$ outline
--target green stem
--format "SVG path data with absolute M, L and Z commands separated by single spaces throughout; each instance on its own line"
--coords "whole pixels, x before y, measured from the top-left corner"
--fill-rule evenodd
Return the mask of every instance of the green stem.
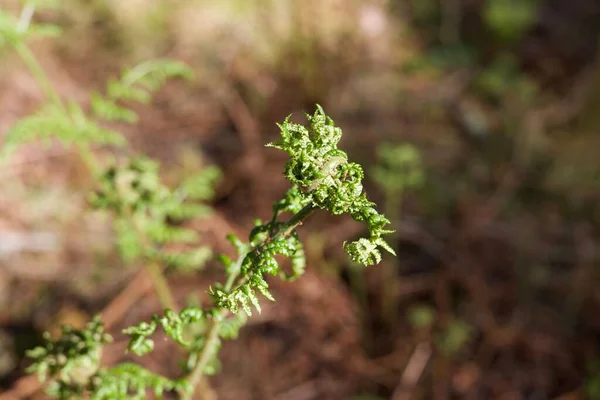
M 14 45 L 15 50 L 30 72 L 50 102 L 60 109 L 69 117 L 68 110 L 57 91 L 53 85 L 35 56 L 26 44 L 22 40 Z M 78 145 L 79 153 L 87 167 L 95 177 L 100 172 L 100 164 L 88 147 L 83 145 Z M 18 24 L 18 29 L 20 33 L 26 32 L 29 27 L 32 18 L 35 11 L 35 4 L 27 3 L 23 9 Z
M 201 353 L 198 361 L 188 378 L 192 391 L 183 395 L 181 400 L 192 400 L 194 391 L 203 377 L 206 366 L 214 356 L 219 344 L 219 334 L 222 323 L 228 312 L 227 310 L 221 310 L 219 315 L 215 316 L 211 321 L 211 325 L 208 332 L 206 341 Z M 295 214 L 284 224 L 277 229 L 274 234 L 270 236 L 261 244 L 250 252 L 260 252 L 262 248 L 266 245 L 282 236 L 287 236 L 311 214 L 315 209 L 311 203 Z M 245 253 L 240 255 L 233 267 L 223 290 L 228 293 L 247 282 L 248 277 L 244 276 L 240 277 L 241 266 L 249 253 Z
M 35 56 L 24 42 L 17 42 L 14 46 L 16 52 L 24 63 L 50 102 L 60 109 L 64 113 L 69 116 L 67 108 L 42 67 Z M 78 146 L 80 155 L 86 165 L 93 175 L 97 175 L 100 169 L 98 161 L 87 146 L 82 145 Z M 21 14 L 18 30 L 23 33 L 28 29 L 31 19 L 35 10 L 35 5 L 31 4 L 26 4 Z
M 203 377 L 205 368 L 214 356 L 219 344 L 219 335 L 222 322 L 226 315 L 227 311 L 222 309 L 221 312 L 211 320 L 212 322 L 206 338 L 206 341 L 199 358 L 188 378 L 192 390 L 190 392 L 182 394 L 182 400 L 192 400 L 196 388 L 200 383 Z M 226 283 L 224 290 L 229 292 L 239 274 L 243 260 L 248 253 L 240 255 L 236 262 L 232 267 L 231 273 Z
M 23 42 L 18 42 L 14 47 L 16 52 L 26 65 L 30 72 L 41 88 L 48 99 L 55 105 L 65 112 L 66 112 L 66 108 L 58 93 L 52 85 L 50 81 L 34 55 L 28 47 Z
M 33 53 L 24 42 L 17 42 L 14 47 L 17 53 L 23 61 L 36 81 L 43 91 L 45 95 L 55 106 L 59 108 L 68 116 L 68 111 L 60 96 L 54 87 Z M 175 311 L 178 309 L 160 266 L 154 261 L 150 261 L 146 266 L 146 268 L 155 288 L 156 293 L 163 308 L 169 308 Z M 87 167 L 94 176 L 98 176 L 100 172 L 100 164 L 90 149 L 87 145 L 78 145 L 79 153 Z M 23 33 L 28 29 L 31 19 L 35 10 L 35 5 L 28 3 L 23 10 L 19 22 L 19 31 Z M 133 223 L 144 247 L 150 246 L 145 234 L 134 220 L 133 215 L 128 216 Z M 141 71 L 145 74 L 147 71 Z

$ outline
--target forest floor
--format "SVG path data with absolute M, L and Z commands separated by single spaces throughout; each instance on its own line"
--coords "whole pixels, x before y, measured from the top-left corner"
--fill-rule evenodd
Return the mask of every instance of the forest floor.
M 384 60 L 369 64 L 317 47 L 313 62 L 327 62 L 312 88 L 289 65 L 306 61 L 302 52 L 263 72 L 241 53 L 214 82 L 201 70 L 198 84 L 171 83 L 147 106 L 139 106 L 140 124 L 121 127 L 137 151 L 162 160 L 165 179 L 175 181 L 190 169 L 216 163 L 223 171 L 210 217 L 190 223 L 217 252 L 230 252 L 224 235 L 233 231 L 244 237 L 256 218 L 270 215 L 271 202 L 286 190 L 282 155 L 263 146 L 277 135 L 276 123 L 290 113 L 301 119 L 300 111 L 312 111 L 315 102 L 322 103 L 345 133 L 342 146 L 363 165 L 376 165 L 377 148 L 384 142 L 415 144 L 422 154 L 426 180 L 423 188 L 402 195 L 401 210 L 393 209 L 397 259 L 386 258 L 381 266 L 358 271 L 345 261 L 340 244 L 361 233 L 354 222 L 324 215 L 301 228 L 307 247 L 308 273 L 294 284 L 270 280 L 277 303 L 265 304 L 262 314 L 252 317 L 238 340 L 225 343 L 222 352 L 223 371 L 212 378 L 206 399 L 453 399 L 585 399 L 600 383 L 600 293 L 596 291 L 600 213 L 597 206 L 597 139 L 589 107 L 597 99 L 584 88 L 600 88 L 597 61 L 582 72 L 568 72 L 571 89 L 556 97 L 538 95 L 536 104 L 523 103 L 514 90 L 502 93 L 500 102 L 491 107 L 472 86 L 476 68 L 398 78 Z M 91 186 L 77 155 L 60 147 L 27 146 L 0 169 L 0 392 L 43 399 L 36 378 L 24 378 L 25 350 L 39 342 L 42 331 L 56 332 L 61 323 L 80 325 L 101 311 L 116 339 L 102 356 L 106 364 L 136 357 L 124 354 L 125 342 L 120 330 L 161 310 L 147 277 L 134 267 L 125 268 L 116 254 L 109 223 L 87 212 L 86 195 Z M 65 48 L 33 47 L 62 96 L 86 103 L 88 92 L 99 89 L 124 66 L 120 58 L 102 44 L 73 40 Z M 0 133 L 39 104 L 43 95 L 15 58 L 6 58 L 0 79 Z M 180 304 L 207 299 L 205 291 L 221 274 L 218 266 L 210 264 L 201 274 L 168 276 Z M 169 342 L 158 340 L 153 354 L 138 361 L 154 371 L 173 376 L 178 360 Z M 370 179 L 366 186 L 383 205 L 398 205 Z M 176 47 L 169 55 L 198 65 L 198 56 Z M 485 120 L 480 131 L 469 124 L 478 118 Z

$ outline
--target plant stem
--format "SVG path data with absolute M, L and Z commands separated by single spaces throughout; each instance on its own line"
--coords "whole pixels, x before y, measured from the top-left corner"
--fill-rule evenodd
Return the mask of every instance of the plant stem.
M 225 286 L 224 291 L 228 293 L 247 282 L 247 276 L 240 277 L 241 266 L 248 255 L 252 252 L 260 252 L 264 246 L 282 236 L 287 236 L 311 214 L 315 209 L 313 205 L 309 204 L 291 217 L 286 223 L 281 226 L 261 244 L 248 253 L 242 254 L 241 253 L 234 265 L 233 265 Z M 193 396 L 195 388 L 203 377 L 204 371 L 208 363 L 214 356 L 219 344 L 219 335 L 222 322 L 229 310 L 221 310 L 219 314 L 212 319 L 210 328 L 208 332 L 206 341 L 201 353 L 198 361 L 191 373 L 188 379 L 192 388 L 191 392 L 187 393 L 182 396 L 182 400 L 191 400 Z
M 36 58 L 27 45 L 23 42 L 17 42 L 14 47 L 16 52 L 23 61 L 36 81 L 43 91 L 46 96 L 55 106 L 59 108 L 67 115 L 69 115 L 67 108 Z M 156 293 L 163 308 L 167 308 L 177 311 L 177 306 L 160 267 L 154 260 L 145 265 L 149 275 L 153 283 Z M 84 145 L 78 145 L 79 154 L 90 171 L 95 177 L 99 174 L 100 170 L 98 161 L 88 146 Z M 28 3 L 24 7 L 19 20 L 19 32 L 25 32 L 29 26 L 32 17 L 35 10 L 35 5 Z M 150 246 L 144 232 L 139 227 L 135 221 L 133 215 L 129 215 L 137 231 L 143 246 L 146 247 Z
M 66 112 L 66 108 L 60 97 L 34 55 L 28 47 L 23 42 L 17 42 L 14 47 L 17 53 L 26 65 L 32 75 L 41 88 L 48 99 L 55 105 L 65 112 Z
M 63 103 L 59 95 L 34 55 L 23 40 L 15 42 L 14 46 L 15 50 L 19 56 L 26 65 L 32 75 L 50 101 L 57 106 L 66 112 L 66 108 Z M 19 33 L 24 34 L 28 29 L 35 10 L 35 5 L 28 1 L 24 7 L 21 13 L 18 24 L 18 28 Z
M 24 63 L 48 99 L 57 107 L 68 116 L 68 111 L 58 92 L 54 87 L 35 56 L 23 41 L 19 41 L 14 46 L 16 52 Z M 98 174 L 100 164 L 88 147 L 83 145 L 78 146 L 80 156 L 88 168 L 94 176 Z M 25 6 L 21 14 L 18 25 L 19 32 L 23 33 L 28 29 L 32 17 L 35 11 L 35 5 L 28 2 Z
M 49 100 L 64 113 L 68 116 L 67 108 L 63 102 L 34 55 L 28 47 L 23 43 L 18 42 L 15 46 L 15 50 L 26 65 L 30 72 Z M 88 147 L 84 145 L 79 145 L 78 147 L 80 156 L 94 177 L 100 172 L 100 164 Z

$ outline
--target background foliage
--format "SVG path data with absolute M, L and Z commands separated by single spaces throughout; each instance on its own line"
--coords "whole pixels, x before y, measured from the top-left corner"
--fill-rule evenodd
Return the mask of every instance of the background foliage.
M 223 362 L 236 361 L 237 368 L 212 379 L 219 398 L 260 398 L 308 393 L 306 398 L 390 398 L 501 397 L 598 396 L 597 296 L 598 176 L 597 146 L 599 86 L 598 47 L 600 8 L 595 1 L 349 1 L 95 1 L 65 0 L 35 16 L 36 30 L 49 36 L 31 44 L 61 95 L 82 106 L 68 109 L 73 117 L 89 110 L 110 122 L 101 129 L 122 132 L 136 152 L 161 160 L 162 198 L 189 191 L 193 173 L 210 164 L 218 164 L 223 174 L 211 204 L 217 211 L 203 223 L 174 225 L 200 234 L 217 253 L 230 251 L 221 238 L 232 229 L 245 232 L 254 226 L 253 218 L 271 214 L 270 204 L 286 191 L 279 157 L 261 145 L 277 139 L 276 123 L 293 111 L 292 123 L 319 102 L 344 130 L 343 146 L 365 169 L 365 185 L 393 223 L 390 244 L 400 258 L 366 271 L 348 263 L 335 244 L 358 239 L 363 232 L 352 220 L 334 230 L 328 217 L 308 223 L 304 231 L 309 273 L 296 289 L 273 282 L 277 307 L 263 306 L 263 315 L 243 333 L 239 347 L 231 342 L 223 346 Z M 129 259 L 140 254 L 125 232 L 113 232 L 102 215 L 83 216 L 89 199 L 83 196 L 91 185 L 78 156 L 55 143 L 48 150 L 33 144 L 16 150 L 0 171 L 0 372 L 3 388 L 9 388 L 25 369 L 24 350 L 42 342 L 41 332 L 68 321 L 80 327 L 133 279 L 112 247 L 117 234 Z M 0 130 L 4 149 L 18 130 L 57 121 L 54 108 L 37 109 L 43 95 L 2 42 L 0 69 Z M 121 70 L 147 59 L 177 58 L 191 65 L 196 77 L 194 83 L 170 82 L 145 106 L 147 82 Z M 209 302 L 202 289 L 217 276 L 220 267 L 209 265 L 207 271 L 191 274 L 173 268 L 170 277 L 182 306 Z M 123 320 L 124 326 L 145 319 L 158 311 L 151 292 Z M 152 186 L 157 167 L 140 160 L 136 165 L 113 164 L 120 175 L 140 174 Z M 20 1 L 4 0 L 1 5 L 0 31 L 10 40 L 8 15 L 18 15 Z M 154 367 L 173 368 L 172 350 L 156 341 Z M 130 97 L 120 94 L 124 80 L 143 90 Z M 167 220 L 178 220 L 173 210 L 194 211 L 178 206 L 157 211 Z M 110 136 L 90 125 L 89 134 L 104 143 Z M 179 243 L 165 247 L 163 258 L 189 246 Z M 180 265 L 193 265 L 208 254 L 190 254 Z M 420 360 L 426 361 L 416 383 L 410 379 Z M 69 143 L 68 125 L 52 126 Z M 23 127 L 12 123 L 36 110 Z M 254 369 L 239 361 L 252 358 Z M 112 201 L 99 197 L 94 201 L 107 205 Z M 257 364 L 269 374 L 256 375 Z M 329 296 L 310 297 L 314 290 Z M 118 99 L 119 108 L 105 102 Z

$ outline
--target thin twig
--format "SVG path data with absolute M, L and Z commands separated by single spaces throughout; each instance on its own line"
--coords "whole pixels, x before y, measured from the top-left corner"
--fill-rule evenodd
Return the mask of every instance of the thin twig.
M 391 400 L 409 400 L 414 393 L 414 389 L 421 378 L 431 356 L 432 352 L 431 345 L 424 342 L 417 345 L 410 358 L 402 375 L 400 383 L 394 392 Z

